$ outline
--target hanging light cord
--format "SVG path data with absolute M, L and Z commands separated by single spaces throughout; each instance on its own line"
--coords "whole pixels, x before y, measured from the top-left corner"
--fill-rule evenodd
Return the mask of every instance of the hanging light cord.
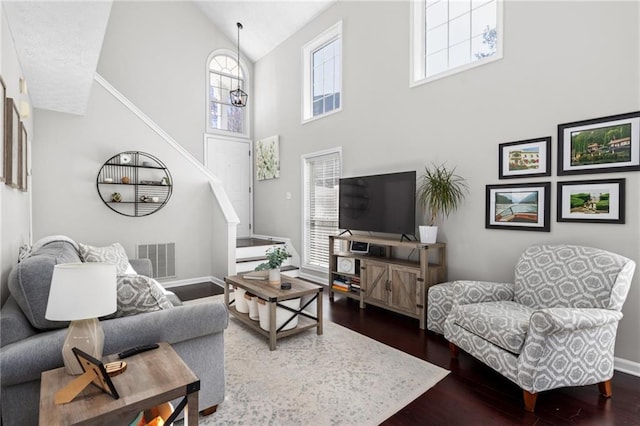
M 238 77 L 238 89 L 240 89 L 240 55 L 239 50 L 240 36 L 240 30 L 244 28 L 243 27 L 241 23 L 237 21 L 237 29 L 238 27 L 237 34 L 237 57 Z

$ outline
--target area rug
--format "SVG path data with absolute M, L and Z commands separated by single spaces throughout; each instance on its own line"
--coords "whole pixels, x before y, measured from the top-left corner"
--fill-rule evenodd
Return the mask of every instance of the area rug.
M 278 340 L 276 351 L 269 351 L 267 339 L 231 316 L 225 338 L 226 397 L 216 413 L 200 418 L 199 424 L 207 426 L 224 425 L 377 425 L 386 419 L 433 386 L 447 375 L 448 371 L 395 349 L 329 321 L 324 320 L 324 334 L 318 337 L 314 329 Z

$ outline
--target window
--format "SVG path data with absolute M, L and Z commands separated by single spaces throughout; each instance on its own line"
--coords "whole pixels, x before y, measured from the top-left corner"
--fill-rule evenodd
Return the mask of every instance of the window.
M 207 130 L 232 132 L 236 134 L 245 136 L 247 133 L 247 115 L 246 108 L 238 108 L 231 105 L 230 100 L 229 92 L 236 89 L 239 85 L 241 89 L 245 90 L 246 78 L 246 74 L 241 65 L 238 73 L 238 63 L 236 59 L 228 54 L 214 54 L 209 61 L 208 77 L 207 122 Z
M 311 120 L 341 110 L 342 101 L 341 96 L 342 44 L 342 22 L 340 21 L 310 42 L 305 45 L 303 49 L 304 72 L 303 81 L 303 122 Z
M 412 50 L 411 85 L 421 84 L 500 59 L 502 55 L 502 0 L 418 0 L 412 3 Z
M 341 148 L 333 149 L 303 156 L 304 192 L 303 199 L 304 204 L 303 209 L 304 218 L 302 267 L 327 272 L 329 263 L 328 236 L 338 234 L 338 221 L 339 181 L 341 174 Z

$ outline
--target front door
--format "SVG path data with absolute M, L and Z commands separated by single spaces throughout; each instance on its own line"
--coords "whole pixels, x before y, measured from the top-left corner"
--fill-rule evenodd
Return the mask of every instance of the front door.
M 251 237 L 251 172 L 250 141 L 220 138 L 207 135 L 205 139 L 205 164 L 222 182 L 225 190 L 235 210 L 240 222 L 237 228 L 237 238 Z

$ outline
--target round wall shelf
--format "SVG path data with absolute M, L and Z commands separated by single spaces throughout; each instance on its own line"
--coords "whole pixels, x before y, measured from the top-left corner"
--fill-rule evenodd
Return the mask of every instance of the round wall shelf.
M 161 209 L 168 201 L 172 192 L 172 178 L 166 166 L 154 156 L 143 152 L 135 151 L 126 151 L 115 155 L 107 160 L 101 168 L 97 176 L 96 183 L 99 195 L 106 206 L 117 213 L 127 216 L 135 217 L 151 215 Z

